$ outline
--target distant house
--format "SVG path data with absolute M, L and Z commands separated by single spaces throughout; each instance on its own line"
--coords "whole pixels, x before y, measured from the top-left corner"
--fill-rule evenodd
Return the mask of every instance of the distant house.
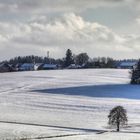
M 82 68 L 82 66 L 74 64 L 69 65 L 67 68 L 70 69 L 75 69 Z
M 56 64 L 43 64 L 39 66 L 38 69 L 39 70 L 50 70 L 57 69 L 58 68 Z
M 14 67 L 16 71 L 20 71 L 19 70 L 22 64 L 20 63 L 18 63 L 12 66 Z
M 32 63 L 26 63 L 22 64 L 19 68 L 19 71 L 33 71 L 38 69 L 38 66 L 36 64 Z
M 44 63 L 37 63 L 35 64 L 37 68 L 37 69 Z
M 126 69 L 131 69 L 138 63 L 135 61 L 122 61 L 124 62 L 120 62 L 117 67 L 117 68 Z
M 0 72 L 10 72 L 14 71 L 12 67 L 8 64 L 7 63 L 4 63 L 0 64 Z

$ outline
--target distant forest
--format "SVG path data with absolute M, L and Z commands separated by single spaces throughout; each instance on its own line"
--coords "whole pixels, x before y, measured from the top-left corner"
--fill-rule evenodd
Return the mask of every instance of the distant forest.
M 9 60 L 3 61 L 0 63 L 5 63 L 13 65 L 27 63 L 39 63 L 52 64 L 56 64 L 62 67 L 67 67 L 72 64 L 83 66 L 86 68 L 98 67 L 103 68 L 112 68 L 116 67 L 117 64 L 123 61 L 133 61 L 131 62 L 136 61 L 138 60 L 134 59 L 130 59 L 116 60 L 112 58 L 108 57 L 98 57 L 90 58 L 87 53 L 80 53 L 77 55 L 73 54 L 71 50 L 69 49 L 68 49 L 64 58 L 56 59 L 47 57 L 33 56 L 35 55 L 27 56 L 20 56 L 13 58 Z

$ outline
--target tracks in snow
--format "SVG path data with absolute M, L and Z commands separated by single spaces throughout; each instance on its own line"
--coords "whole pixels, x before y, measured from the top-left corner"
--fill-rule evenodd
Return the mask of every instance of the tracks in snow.
M 82 135 L 86 135 L 86 132 L 85 134 L 83 133 L 79 134 L 81 133 L 77 134 L 68 134 L 60 135 L 46 136 L 42 137 L 40 136 L 41 137 L 28 138 L 22 138 L 22 140 L 27 140 L 38 139 L 42 139 L 55 138 L 66 137 L 75 136 Z
M 18 122 L 10 121 L 0 121 L 0 123 L 13 124 L 21 125 L 36 126 L 45 127 L 56 128 L 60 129 L 75 130 L 85 132 L 90 132 L 101 133 L 102 131 L 102 133 L 107 131 L 105 130 L 91 129 L 82 128 L 72 127 L 59 126 L 55 125 L 45 125 L 41 124 L 29 123 Z
M 31 126 L 40 127 L 46 127 L 50 128 L 63 129 L 77 131 L 77 132 L 66 134 L 51 135 L 49 136 L 39 136 L 27 138 L 22 138 L 22 140 L 26 140 L 39 139 L 49 139 L 53 138 L 68 137 L 74 136 L 85 135 L 89 135 L 94 133 L 95 134 L 99 135 L 109 133 L 131 133 L 140 134 L 140 132 L 124 131 L 117 132 L 115 131 L 109 131 L 105 130 L 91 129 L 82 128 L 70 127 L 60 126 L 43 124 L 27 123 L 22 122 L 6 121 L 0 121 L 0 123 L 10 124 L 21 125 Z
M 35 136 L 31 137 L 27 137 L 29 138 L 25 137 L 25 139 L 23 136 L 22 140 L 26 140 L 39 139 L 45 139 L 49 138 L 47 139 L 51 138 L 49 139 L 53 138 L 68 137 L 72 136 L 85 135 L 94 134 L 92 133 L 97 134 L 102 134 L 108 131 L 105 130 L 91 129 L 82 128 L 72 127 L 59 126 L 51 125 L 38 124 L 32 123 L 14 122 L 15 121 L 0 121 L 0 123 L 10 124 L 21 125 L 31 126 L 40 127 L 44 127 L 48 128 L 46 127 L 50 128 L 63 130 L 63 129 L 72 133 L 65 134 L 61 134 L 46 136 L 39 136 L 33 137 Z M 73 130 L 72 132 L 70 131 Z

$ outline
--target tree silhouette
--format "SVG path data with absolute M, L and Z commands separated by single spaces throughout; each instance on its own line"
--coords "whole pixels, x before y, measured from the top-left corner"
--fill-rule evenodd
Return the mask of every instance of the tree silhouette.
M 126 125 L 128 120 L 127 119 L 127 113 L 125 109 L 121 106 L 117 106 L 113 108 L 110 112 L 108 116 L 109 120 L 108 124 L 109 122 L 109 125 L 113 125 L 117 126 L 117 131 L 120 131 L 120 125 Z
M 86 64 L 88 62 L 89 58 L 90 57 L 86 54 L 88 53 L 81 53 L 77 55 L 76 58 L 76 64 L 81 65 Z
M 131 84 L 140 84 L 140 59 L 135 67 L 133 67 L 131 79 Z
M 69 48 L 66 52 L 65 65 L 65 67 L 67 67 L 73 63 L 74 63 L 73 58 L 72 52 Z

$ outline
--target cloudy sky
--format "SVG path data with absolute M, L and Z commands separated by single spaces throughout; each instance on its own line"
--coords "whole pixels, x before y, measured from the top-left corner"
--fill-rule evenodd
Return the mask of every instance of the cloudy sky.
M 45 56 L 49 50 L 50 56 L 56 58 L 61 58 L 65 55 L 65 51 L 69 48 L 76 54 L 80 52 L 87 52 L 90 57 L 103 56 L 108 56 L 119 59 L 122 58 L 140 58 L 140 0 L 0 0 L 0 60 L 4 60 L 13 57 L 21 55 L 34 55 Z

